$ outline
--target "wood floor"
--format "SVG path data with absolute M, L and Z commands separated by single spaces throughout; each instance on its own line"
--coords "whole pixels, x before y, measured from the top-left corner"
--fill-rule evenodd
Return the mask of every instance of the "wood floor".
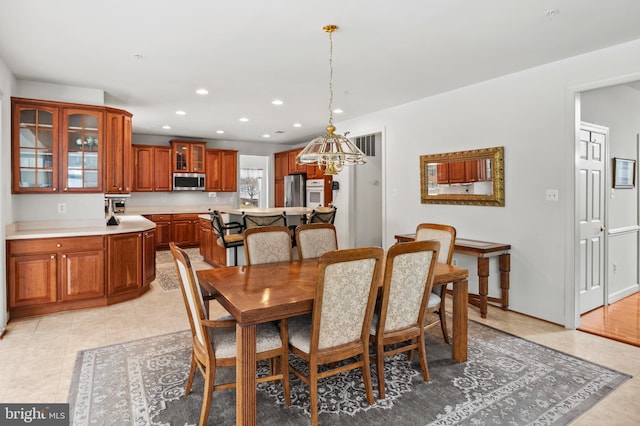
M 608 306 L 599 308 L 589 312 L 581 316 L 581 326 L 578 330 L 601 336 L 640 347 L 640 291 Z

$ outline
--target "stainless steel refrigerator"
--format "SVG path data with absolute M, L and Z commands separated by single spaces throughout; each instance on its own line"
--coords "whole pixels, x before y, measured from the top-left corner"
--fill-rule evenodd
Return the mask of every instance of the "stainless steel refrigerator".
M 285 188 L 284 197 L 284 207 L 306 207 L 306 174 L 292 174 L 284 177 L 284 184 Z

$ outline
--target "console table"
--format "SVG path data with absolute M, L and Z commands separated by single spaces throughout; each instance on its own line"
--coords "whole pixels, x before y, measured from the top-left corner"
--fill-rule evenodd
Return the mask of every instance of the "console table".
M 504 310 L 508 310 L 509 298 L 508 296 L 510 283 L 509 279 L 510 267 L 510 256 L 509 251 L 511 246 L 507 244 L 475 240 L 456 238 L 454 249 L 454 253 L 472 256 L 477 258 L 477 272 L 479 280 L 479 294 L 469 294 L 469 303 L 480 308 L 481 318 L 486 318 L 487 312 L 487 307 L 489 303 L 498 305 Z M 501 297 L 488 297 L 489 259 L 498 255 L 500 277 Z M 394 236 L 397 242 L 406 242 L 415 240 L 415 233 L 410 234 L 400 234 Z

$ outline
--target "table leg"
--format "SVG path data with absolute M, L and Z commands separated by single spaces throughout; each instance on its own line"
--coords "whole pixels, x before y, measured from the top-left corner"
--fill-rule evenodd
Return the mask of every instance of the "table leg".
M 479 305 L 481 316 L 482 318 L 486 318 L 487 314 L 488 290 L 489 264 L 489 258 L 485 257 L 479 257 L 477 261 L 477 265 L 479 282 Z
M 508 310 L 509 302 L 510 275 L 510 253 L 504 253 L 499 256 L 500 283 L 502 297 L 502 310 Z
M 455 361 L 464 363 L 467 359 L 468 343 L 468 282 L 466 279 L 453 283 L 453 323 L 452 356 Z
M 256 325 L 243 326 L 237 324 L 236 329 L 237 349 L 236 372 L 236 425 L 252 426 L 256 425 Z

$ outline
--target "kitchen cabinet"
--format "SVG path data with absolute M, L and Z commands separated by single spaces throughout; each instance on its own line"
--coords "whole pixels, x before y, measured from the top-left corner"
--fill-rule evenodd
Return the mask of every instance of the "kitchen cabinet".
M 274 154 L 274 207 L 284 207 L 284 177 L 291 174 L 300 173 L 306 173 L 306 179 L 325 179 L 325 205 L 331 205 L 333 192 L 330 190 L 332 181 L 332 176 L 325 176 L 323 172 L 315 165 L 306 165 L 304 166 L 295 164 L 295 159 L 303 148 L 297 148 L 297 149 L 280 152 Z
M 142 251 L 143 275 L 143 283 L 148 286 L 156 277 L 156 251 L 155 230 L 149 230 L 142 233 L 142 240 L 143 249 Z
M 169 247 L 169 243 L 172 242 L 181 247 L 192 246 L 198 246 L 200 242 L 200 236 L 197 228 L 199 219 L 197 214 L 155 214 L 151 215 L 145 215 L 146 218 L 156 223 L 155 234 L 156 249 L 164 249 Z
M 217 236 L 211 225 L 211 220 L 199 218 L 200 249 L 200 253 L 206 262 L 216 267 L 225 267 L 227 264 L 226 253 L 226 249 L 217 244 Z
M 107 269 L 107 294 L 111 296 L 135 290 L 142 286 L 143 269 L 142 256 L 142 233 L 138 232 L 131 233 L 108 235 L 107 240 L 108 268 Z
M 490 174 L 490 170 L 487 169 L 487 164 L 486 160 L 477 160 L 456 161 L 445 163 L 438 163 L 437 168 L 437 182 L 441 184 L 455 184 L 472 183 L 482 181 L 491 180 Z
M 128 193 L 131 189 L 130 151 L 131 131 L 131 114 L 115 108 L 19 98 L 12 98 L 12 193 Z
M 199 142 L 175 140 L 171 140 L 172 158 L 172 164 L 173 172 L 182 173 L 205 173 L 205 142 Z
M 104 189 L 106 194 L 127 194 L 131 192 L 133 186 L 132 182 L 133 178 L 132 163 L 132 121 L 131 114 L 126 112 L 114 112 L 108 111 L 106 114 L 106 129 L 105 178 Z
M 465 168 L 465 161 L 455 161 L 449 163 L 449 183 L 466 183 Z
M 172 190 L 171 157 L 171 147 L 144 145 L 133 145 L 133 159 L 134 177 L 133 192 L 146 192 L 157 191 L 168 192 Z
M 205 153 L 205 160 L 206 180 L 205 191 L 210 192 L 237 192 L 237 151 L 233 150 L 229 150 L 207 149 Z
M 72 237 L 17 240 L 8 241 L 8 304 L 10 310 L 15 317 L 44 313 L 55 310 L 54 305 L 69 302 L 76 302 L 103 297 L 105 293 L 105 249 L 103 236 L 90 236 L 86 237 Z
M 301 149 L 297 149 L 288 152 L 288 174 L 303 173 L 307 173 L 307 166 L 303 164 L 304 165 L 298 165 L 296 162 L 297 155 L 303 150 Z

